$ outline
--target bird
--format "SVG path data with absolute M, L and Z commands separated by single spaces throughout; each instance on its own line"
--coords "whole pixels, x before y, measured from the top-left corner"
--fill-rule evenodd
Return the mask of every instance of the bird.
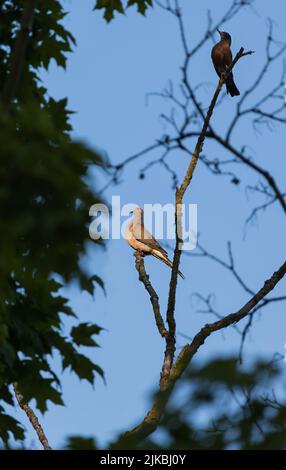
M 156 258 L 162 261 L 171 268 L 173 268 L 173 264 L 169 258 L 167 253 L 161 246 L 158 242 L 152 235 L 144 226 L 144 213 L 143 209 L 138 207 L 133 210 L 133 217 L 131 222 L 127 225 L 125 233 L 125 237 L 130 246 L 135 250 L 144 256 L 148 255 L 152 255 Z M 184 275 L 178 270 L 178 274 L 184 279 Z
M 232 61 L 231 42 L 231 36 L 228 32 L 223 32 L 217 29 L 221 39 L 212 49 L 211 55 L 214 67 L 219 77 L 221 77 L 221 74 L 226 71 L 227 67 L 231 65 Z M 239 91 L 235 84 L 232 71 L 231 71 L 228 76 L 226 80 L 226 87 L 227 91 L 232 97 L 240 95 Z

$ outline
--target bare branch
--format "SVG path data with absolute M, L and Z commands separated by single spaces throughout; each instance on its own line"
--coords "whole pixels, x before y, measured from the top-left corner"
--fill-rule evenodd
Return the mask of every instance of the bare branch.
M 257 77 L 252 84 L 243 94 L 237 104 L 237 112 L 235 116 L 228 129 L 226 136 L 226 141 L 229 141 L 231 136 L 238 121 L 240 117 L 250 112 L 252 112 L 252 108 L 242 111 L 241 108 L 243 104 L 250 95 L 255 91 L 262 81 L 272 63 L 276 61 L 284 52 L 286 49 L 286 44 L 282 45 L 277 52 L 272 55 L 270 51 L 271 45 L 274 41 L 273 36 L 273 24 L 271 20 L 269 20 L 269 29 L 266 44 L 266 59 L 265 63 L 259 73 Z M 262 102 L 265 102 L 264 98 Z M 281 87 L 281 81 L 280 84 Z
M 201 133 L 200 133 L 186 173 L 182 183 L 176 191 L 176 209 L 175 213 L 176 231 L 176 244 L 174 254 L 169 291 L 167 313 L 167 322 L 169 326 L 169 330 L 166 340 L 166 347 L 164 361 L 161 375 L 160 388 L 164 389 L 172 368 L 175 353 L 176 333 L 176 325 L 174 315 L 177 283 L 177 279 L 179 267 L 181 252 L 180 248 L 183 241 L 181 236 L 182 232 L 182 204 L 184 195 L 191 182 L 199 157 L 201 153 L 206 136 L 212 114 L 221 90 L 229 74 L 239 59 L 254 52 L 252 51 L 245 52 L 242 47 L 230 65 L 227 70 L 222 76 L 219 81 L 210 105 L 207 113 Z
M 259 174 L 265 178 L 269 185 L 272 189 L 284 212 L 286 213 L 286 202 L 281 191 L 278 186 L 273 176 L 269 172 L 258 165 L 244 155 L 235 148 L 228 142 L 220 137 L 219 135 L 214 133 L 212 137 L 223 146 L 244 163 L 248 166 L 253 169 Z
M 199 252 L 194 253 L 190 252 L 184 252 L 186 255 L 194 257 L 204 257 L 209 259 L 217 263 L 231 272 L 234 277 L 242 288 L 250 295 L 254 295 L 254 291 L 247 286 L 245 282 L 242 278 L 238 273 L 235 267 L 231 244 L 229 241 L 227 245 L 228 249 L 229 261 L 228 263 L 211 253 L 207 250 L 199 243 L 197 245 Z
M 150 300 L 152 304 L 154 315 L 157 327 L 159 332 L 162 337 L 167 337 L 167 331 L 163 319 L 160 312 L 159 300 L 158 296 L 149 279 L 149 277 L 146 272 L 144 264 L 144 260 L 142 254 L 136 251 L 135 256 L 136 260 L 135 265 L 137 270 L 139 274 L 139 280 L 142 282 L 150 297 Z
M 211 334 L 215 332 L 237 323 L 249 315 L 262 299 L 270 293 L 286 274 L 286 260 L 275 273 L 266 281 L 261 289 L 245 304 L 237 311 L 228 315 L 217 321 L 206 325 L 196 334 L 191 343 L 184 346 L 172 368 L 169 377 L 166 379 L 164 388 L 159 391 L 154 400 L 152 407 L 142 422 L 132 430 L 122 435 L 113 447 L 120 448 L 127 448 L 140 442 L 153 432 L 157 428 L 170 396 L 176 383 L 189 365 L 193 357 Z
M 239 274 L 235 266 L 232 250 L 230 242 L 228 242 L 228 248 L 229 262 L 227 262 L 206 250 L 201 244 L 197 244 L 198 252 L 193 253 L 184 251 L 183 254 L 195 258 L 201 257 L 209 259 L 221 266 L 230 272 L 239 285 L 243 288 L 245 292 L 251 295 L 254 295 L 254 291 L 248 286 Z M 242 363 L 242 357 L 245 341 L 252 325 L 254 314 L 266 306 L 275 302 L 286 301 L 286 296 L 267 297 L 267 295 L 252 311 L 245 326 L 244 326 L 242 330 L 235 328 L 237 332 L 241 335 L 241 340 L 238 357 L 240 362 Z M 206 297 L 196 292 L 195 296 L 206 305 L 206 310 L 198 310 L 199 313 L 206 313 L 211 314 L 221 319 L 223 316 L 215 310 L 212 304 L 212 294 Z
M 22 394 L 19 389 L 18 384 L 15 382 L 13 385 L 15 396 L 21 409 L 25 412 L 35 431 L 45 451 L 46 450 L 52 450 L 52 449 L 49 444 L 48 440 L 42 427 L 40 424 L 38 419 L 34 412 L 25 400 Z

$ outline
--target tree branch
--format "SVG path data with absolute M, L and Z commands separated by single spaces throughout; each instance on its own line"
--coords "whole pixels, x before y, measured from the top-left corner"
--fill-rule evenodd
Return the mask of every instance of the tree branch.
M 263 298 L 269 294 L 286 274 L 286 260 L 277 271 L 266 281 L 261 289 L 245 304 L 236 312 L 230 314 L 217 321 L 206 325 L 196 334 L 191 343 L 184 346 L 179 355 L 172 368 L 169 376 L 165 382 L 165 387 L 159 391 L 155 397 L 154 401 L 150 410 L 140 424 L 131 430 L 122 435 L 117 442 L 113 444 L 112 448 L 130 448 L 130 446 L 135 446 L 153 432 L 157 428 L 170 396 L 176 383 L 189 365 L 192 359 L 199 349 L 210 335 L 215 332 L 223 329 L 240 321 L 252 312 L 255 307 Z
M 227 243 L 228 249 L 229 262 L 226 262 L 217 256 L 208 251 L 198 243 L 197 247 L 200 251 L 196 253 L 185 251 L 182 254 L 195 258 L 202 257 L 210 259 L 230 272 L 241 287 L 247 294 L 253 296 L 255 293 L 246 283 L 239 274 L 235 266 L 234 259 L 230 242 Z M 274 302 L 286 301 L 286 296 L 285 296 L 266 297 L 254 308 L 249 316 L 246 324 L 241 331 L 239 328 L 235 327 L 235 329 L 241 336 L 241 342 L 238 355 L 239 361 L 242 364 L 242 357 L 245 341 L 252 324 L 254 316 L 258 311 Z M 195 296 L 208 307 L 204 310 L 198 310 L 199 313 L 206 313 L 215 315 L 215 316 L 220 319 L 224 317 L 214 309 L 211 301 L 213 296 L 209 295 L 206 297 L 196 292 Z
M 159 332 L 162 337 L 166 337 L 168 333 L 165 327 L 164 321 L 162 317 L 160 312 L 159 299 L 157 294 L 150 281 L 145 269 L 144 263 L 144 259 L 141 253 L 135 251 L 135 259 L 136 257 L 135 265 L 139 275 L 139 279 L 143 284 L 149 295 L 152 306 L 157 327 Z
M 175 340 L 176 327 L 174 315 L 177 281 L 181 252 L 181 245 L 183 241 L 181 236 L 182 232 L 182 208 L 183 198 L 186 191 L 191 182 L 198 160 L 203 148 L 204 141 L 206 137 L 212 115 L 219 95 L 225 82 L 236 63 L 243 57 L 252 54 L 253 51 L 244 52 L 244 48 L 241 48 L 226 71 L 221 77 L 219 81 L 205 118 L 202 130 L 200 133 L 185 176 L 181 185 L 176 191 L 176 212 L 175 216 L 176 224 L 176 243 L 173 261 L 173 266 L 170 281 L 167 314 L 167 320 L 169 327 L 168 335 L 166 341 L 166 346 L 165 355 L 160 384 L 163 389 L 166 385 L 166 381 L 170 373 L 174 358 L 175 352 Z
M 18 384 L 15 382 L 13 385 L 15 396 L 21 409 L 23 409 L 37 434 L 38 437 L 45 451 L 46 450 L 53 450 L 50 446 L 47 438 L 42 427 L 39 422 L 37 417 L 34 412 L 28 404 L 24 399 L 24 398 L 18 387 Z
M 222 101 L 218 99 L 222 87 L 228 75 L 236 63 L 242 56 L 252 54 L 252 50 L 245 53 L 242 48 L 235 58 L 230 68 L 220 80 L 211 103 L 208 109 L 202 106 L 196 95 L 196 87 L 192 88 L 189 78 L 188 68 L 190 63 L 190 59 L 212 34 L 211 21 L 204 39 L 192 50 L 188 45 L 181 13 L 177 0 L 175 0 L 175 8 L 171 7 L 171 2 L 167 0 L 166 6 L 158 2 L 165 10 L 170 12 L 178 18 L 181 38 L 184 54 L 184 61 L 182 69 L 182 81 L 180 89 L 183 96 L 183 102 L 173 94 L 173 90 L 160 95 L 169 100 L 183 112 L 181 122 L 175 118 L 173 107 L 169 116 L 163 115 L 164 120 L 170 125 L 175 134 L 165 135 L 152 146 L 131 157 L 132 161 L 159 147 L 164 149 L 164 158 L 173 148 L 185 151 L 191 156 L 190 162 L 183 182 L 176 192 L 176 242 L 169 291 L 167 314 L 167 319 L 169 331 L 166 341 L 166 349 L 159 390 L 151 408 L 142 422 L 132 430 L 121 436 L 115 445 L 127 448 L 139 443 L 156 429 L 174 386 L 194 356 L 207 338 L 214 332 L 235 324 L 247 316 L 250 323 L 254 313 L 272 300 L 265 298 L 285 274 L 286 270 L 286 263 L 272 276 L 256 294 L 245 284 L 235 269 L 230 251 L 230 263 L 220 263 L 229 269 L 240 284 L 251 298 L 240 310 L 203 327 L 194 338 L 192 342 L 183 348 L 176 361 L 174 361 L 175 349 L 175 334 L 176 326 L 174 317 L 177 281 L 177 277 L 180 260 L 182 205 L 185 193 L 192 180 L 198 160 L 202 158 L 202 150 L 206 137 L 214 140 L 234 155 L 234 162 L 242 162 L 254 170 L 266 180 L 268 188 L 272 188 L 274 198 L 278 200 L 284 212 L 286 212 L 286 201 L 273 176 L 265 169 L 253 162 L 251 158 L 244 156 L 244 150 L 238 151 L 230 142 L 230 134 L 241 117 L 253 112 L 256 119 L 264 118 L 283 123 L 285 119 L 279 115 L 282 106 L 270 113 L 261 109 L 261 105 L 268 99 L 277 99 L 276 93 L 284 84 L 279 83 L 261 100 L 254 106 L 242 110 L 241 105 L 257 86 L 252 86 L 242 97 L 237 106 L 237 115 L 229 134 L 222 138 L 214 132 L 210 124 L 210 120 L 215 106 L 219 106 Z M 282 48 L 272 56 L 269 49 L 273 38 L 269 38 L 267 45 L 267 59 L 269 63 L 275 60 L 281 55 L 284 49 Z M 184 140 L 193 137 L 198 137 L 194 152 L 189 151 L 184 144 Z M 269 64 L 260 72 L 256 85 L 260 82 L 268 68 Z M 124 165 L 130 163 L 127 158 L 120 167 L 121 170 Z M 197 127 L 202 122 L 204 127 L 196 132 Z M 243 333 L 243 342 L 246 335 L 247 331 Z M 249 2 L 240 1 L 241 5 Z M 156 161 L 161 164 L 161 158 Z M 144 169 L 151 167 L 152 163 Z M 191 103 L 194 109 L 190 108 Z M 216 257 L 211 258 L 216 261 Z
M 244 163 L 253 169 L 258 173 L 265 178 L 269 185 L 272 189 L 284 212 L 286 213 L 286 202 L 281 191 L 280 190 L 275 180 L 271 174 L 266 170 L 262 168 L 244 155 L 236 149 L 227 141 L 223 139 L 217 134 L 213 133 L 211 137 L 223 146 Z
M 35 6 L 37 0 L 26 0 L 24 3 L 21 25 L 16 37 L 15 44 L 12 52 L 10 73 L 8 74 L 4 83 L 2 95 L 2 103 L 5 110 L 8 111 L 14 98 L 21 75 L 30 33 L 32 28 L 34 18 Z

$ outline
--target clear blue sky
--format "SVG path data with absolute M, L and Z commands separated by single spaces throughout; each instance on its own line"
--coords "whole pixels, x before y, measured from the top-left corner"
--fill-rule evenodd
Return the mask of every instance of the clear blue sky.
M 53 67 L 43 77 L 51 95 L 57 98 L 68 97 L 70 109 L 77 111 L 72 117 L 75 137 L 107 152 L 112 162 L 116 163 L 150 144 L 165 131 L 158 115 L 169 107 L 158 98 L 153 98 L 146 107 L 146 92 L 162 91 L 169 79 L 179 83 L 182 51 L 175 19 L 158 8 L 149 11 L 145 19 L 131 10 L 125 15 L 106 25 L 99 12 L 92 12 L 94 0 L 63 2 L 69 13 L 64 22 L 77 39 L 77 48 L 69 58 L 66 72 Z M 102 276 L 106 285 L 107 297 L 98 289 L 95 299 L 74 289 L 69 291 L 71 303 L 83 322 L 93 320 L 105 328 L 99 339 L 101 348 L 90 353 L 106 372 L 106 385 L 98 378 L 93 389 L 85 382 L 80 383 L 66 371 L 63 376 L 64 407 L 50 406 L 49 411 L 41 420 L 52 446 L 56 448 L 63 445 L 65 436 L 73 434 L 96 437 L 102 447 L 118 433 L 136 424 L 148 409 L 150 393 L 158 382 L 163 352 L 163 343 L 156 330 L 148 297 L 137 279 L 132 252 L 124 240 L 108 242 L 106 251 L 95 251 L 87 261 L 91 271 Z M 242 170 L 242 185 L 230 185 L 229 178 L 211 176 L 200 164 L 185 201 L 198 204 L 198 225 L 202 243 L 211 251 L 226 258 L 226 242 L 231 239 L 238 270 L 253 289 L 260 288 L 265 279 L 280 265 L 285 254 L 285 220 L 278 206 L 259 216 L 258 223 L 249 227 L 245 236 L 244 223 L 257 199 L 246 198 L 245 185 L 257 183 L 257 175 Z M 248 298 L 228 273 L 210 261 L 182 256 L 182 268 L 187 280 L 179 282 L 176 314 L 179 331 L 192 337 L 204 323 L 214 318 L 196 312 L 198 306 L 191 296 L 195 292 L 216 294 L 216 307 L 224 315 L 239 308 Z M 256 54 L 241 61 L 235 69 L 237 86 L 242 90 L 252 82 L 263 61 L 268 16 L 274 16 L 277 39 L 285 42 L 285 0 L 261 0 L 254 5 L 255 11 L 246 10 L 229 22 L 226 29 L 232 34 L 234 52 L 242 46 L 256 50 Z M 132 202 L 139 204 L 159 202 L 163 204 L 174 201 L 170 178 L 160 166 L 149 172 L 145 180 L 138 180 L 139 169 L 157 154 L 152 154 L 129 167 L 122 177 L 123 183 L 106 191 L 105 196 L 108 202 L 113 194 L 120 195 L 123 203 Z M 256 160 L 273 172 L 281 186 L 285 188 L 284 129 L 278 125 L 274 132 L 255 133 L 246 120 L 232 141 L 238 148 L 247 144 Z M 266 309 L 256 318 L 245 348 L 245 361 L 257 354 L 264 354 L 270 358 L 276 352 L 283 353 L 286 340 L 285 307 L 277 305 Z M 181 0 L 184 9 L 189 41 L 194 44 L 205 31 L 207 8 L 212 9 L 215 21 L 230 6 L 228 0 L 218 2 Z M 206 106 L 210 100 L 217 80 L 210 58 L 211 39 L 196 56 L 191 69 L 192 83 L 208 82 L 200 94 Z M 238 349 L 240 338 L 232 328 L 212 336 L 200 350 L 198 358 L 202 360 Z M 161 308 L 165 310 L 170 272 L 168 268 L 149 258 L 145 265 L 160 296 Z M 234 111 L 235 99 L 228 98 L 215 114 L 213 124 L 218 129 L 224 129 Z M 187 165 L 185 158 L 179 153 L 171 156 L 170 163 L 182 177 Z M 263 83 L 259 92 L 267 91 L 281 74 L 281 62 Z M 219 147 L 207 143 L 205 150 L 211 158 L 225 156 Z M 284 280 L 275 293 L 286 293 Z M 179 334 L 177 344 L 179 349 L 185 342 Z M 35 447 L 39 448 L 31 430 L 28 441 L 34 440 Z M 100 175 L 94 184 L 101 185 L 104 181 Z M 17 411 L 18 418 L 26 424 L 21 411 Z

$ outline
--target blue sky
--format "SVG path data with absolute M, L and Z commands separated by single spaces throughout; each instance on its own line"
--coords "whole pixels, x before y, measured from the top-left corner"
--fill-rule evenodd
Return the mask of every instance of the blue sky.
M 175 86 L 179 83 L 183 55 L 177 25 L 173 17 L 158 8 L 149 11 L 145 19 L 131 9 L 126 16 L 120 16 L 107 25 L 99 12 L 92 12 L 94 0 L 74 1 L 62 2 L 69 13 L 64 23 L 77 39 L 76 51 L 70 55 L 66 72 L 53 67 L 43 77 L 51 95 L 57 98 L 68 97 L 70 109 L 77 111 L 72 117 L 74 137 L 106 152 L 114 164 L 149 145 L 166 132 L 160 114 L 170 106 L 156 96 L 146 102 L 146 93 L 162 90 L 171 78 Z M 91 272 L 102 276 L 106 285 L 107 297 L 98 289 L 94 299 L 74 289 L 68 290 L 71 303 L 82 321 L 94 321 L 106 329 L 99 338 L 101 348 L 88 353 L 106 370 L 106 385 L 99 378 L 93 388 L 84 382 L 80 383 L 66 371 L 63 376 L 64 407 L 50 406 L 49 412 L 41 420 L 53 448 L 59 448 L 68 434 L 95 436 L 102 447 L 120 432 L 136 424 L 148 409 L 150 393 L 158 383 L 164 345 L 156 330 L 149 299 L 137 278 L 132 251 L 124 240 L 110 240 L 105 251 L 93 251 L 86 261 Z M 228 178 L 214 177 L 199 163 L 193 182 L 186 195 L 186 203 L 198 203 L 198 225 L 201 243 L 212 252 L 227 259 L 226 245 L 228 240 L 232 241 L 237 269 L 253 289 L 259 289 L 265 280 L 283 262 L 285 242 L 285 222 L 280 207 L 274 206 L 245 230 L 245 221 L 255 203 L 264 202 L 247 196 L 245 187 L 258 181 L 257 175 L 243 169 L 238 171 L 243 181 L 239 186 L 231 185 Z M 187 280 L 179 282 L 176 313 L 178 331 L 192 337 L 205 322 L 211 321 L 214 317 L 196 313 L 198 306 L 193 297 L 194 293 L 215 293 L 215 306 L 221 313 L 226 314 L 238 309 L 249 297 L 221 267 L 207 260 L 182 256 L 182 268 Z M 242 46 L 256 51 L 255 55 L 241 60 L 235 69 L 236 84 L 242 91 L 252 83 L 264 59 L 268 16 L 274 17 L 276 38 L 285 42 L 285 1 L 259 0 L 252 10 L 246 9 L 224 27 L 232 34 L 234 53 Z M 104 197 L 110 203 L 112 195 L 120 195 L 122 203 L 167 203 L 175 201 L 169 175 L 159 166 L 149 171 L 144 181 L 138 179 L 139 170 L 158 154 L 154 153 L 135 162 L 123 172 L 121 184 L 107 190 Z M 244 120 L 233 137 L 233 143 L 239 148 L 247 144 L 254 159 L 273 173 L 281 187 L 285 187 L 284 128 L 278 125 L 271 133 L 265 128 L 262 133 L 254 133 L 249 121 Z M 259 353 L 271 358 L 274 352 L 283 353 L 286 340 L 285 307 L 278 304 L 267 308 L 256 318 L 245 348 L 245 362 Z M 216 21 L 229 6 L 228 0 L 218 2 L 181 0 L 190 44 L 195 44 L 205 32 L 207 9 L 211 9 Z M 210 39 L 195 57 L 190 70 L 192 84 L 207 82 L 199 94 L 205 105 L 210 102 L 217 80 L 210 58 L 212 43 Z M 203 360 L 238 350 L 240 338 L 232 328 L 213 335 L 199 351 L 198 359 Z M 170 272 L 166 266 L 148 258 L 146 267 L 159 294 L 163 313 L 166 308 Z M 235 99 L 227 98 L 224 104 L 216 110 L 212 123 L 219 131 L 224 130 L 235 110 Z M 271 88 L 281 72 L 281 60 L 271 71 L 257 92 L 258 97 Z M 187 166 L 186 157 L 178 153 L 171 156 L 169 162 L 182 178 Z M 214 143 L 206 143 L 204 152 L 213 158 L 227 155 Z M 104 184 L 103 175 L 95 175 L 95 188 Z M 285 293 L 285 279 L 274 293 Z M 39 447 L 30 430 L 28 441 Z M 178 350 L 186 341 L 178 334 Z M 16 416 L 29 427 L 19 409 Z

